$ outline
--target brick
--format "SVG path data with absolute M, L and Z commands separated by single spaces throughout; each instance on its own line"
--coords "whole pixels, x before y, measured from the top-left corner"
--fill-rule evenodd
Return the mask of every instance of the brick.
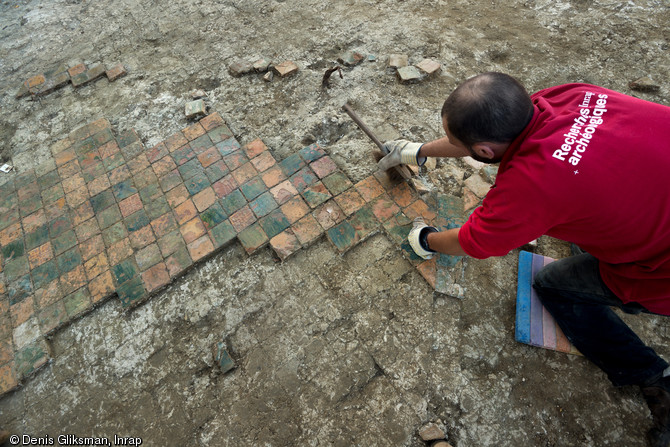
M 292 154 L 292 155 L 281 161 L 279 165 L 286 176 L 289 177 L 297 172 L 305 166 L 304 162 L 298 154 Z
M 283 261 L 296 252 L 301 248 L 301 243 L 291 229 L 287 229 L 270 240 L 270 245 L 279 258 Z
M 199 121 L 203 128 L 208 132 L 216 128 L 225 124 L 223 119 L 218 112 L 214 112 L 204 117 Z
M 138 192 L 124 199 L 119 202 L 119 207 L 121 214 L 124 218 L 130 215 L 143 208 L 143 205 Z
M 185 138 L 190 141 L 194 140 L 199 137 L 205 134 L 206 132 L 202 125 L 199 123 L 195 123 L 181 130 Z
M 184 203 L 190 196 L 185 186 L 181 184 L 167 192 L 165 196 L 171 208 L 176 209 L 180 205 Z
M 224 246 L 230 242 L 235 238 L 237 233 L 232 225 L 228 220 L 224 220 L 224 221 L 212 228 L 209 233 L 212 239 L 214 246 L 218 248 Z
M 380 222 L 384 222 L 392 217 L 401 210 L 396 203 L 385 193 L 375 199 L 370 203 L 372 212 Z
M 256 220 L 255 216 L 249 207 L 245 205 L 239 210 L 232 214 L 229 219 L 232 225 L 236 232 L 240 232 L 250 225 L 254 223 Z
M 104 272 L 110 269 L 108 259 L 105 253 L 100 253 L 87 261 L 83 264 L 89 281 L 98 276 Z
M 188 268 L 193 262 L 188 251 L 185 246 L 166 259 L 165 263 L 169 273 L 170 277 L 176 277 Z
M 155 234 L 159 238 L 172 231 L 178 227 L 176 220 L 173 213 L 169 212 L 155 219 L 151 222 L 151 226 Z
M 207 210 L 200 214 L 201 219 L 206 229 L 209 230 L 213 228 L 222 222 L 227 218 L 227 215 L 221 206 L 217 203 L 208 208 Z
M 205 169 L 205 173 L 207 177 L 212 183 L 218 181 L 229 173 L 229 170 L 226 164 L 221 160 L 219 160 L 209 166 Z
M 170 277 L 165 263 L 160 262 L 142 274 L 142 278 L 144 283 L 146 287 L 147 292 L 151 292 L 160 288 L 166 285 L 170 282 Z
M 171 157 L 165 157 L 153 163 L 152 168 L 157 177 L 160 178 L 173 171 L 174 171 L 178 174 L 177 168 L 176 164 Z
M 147 270 L 151 267 L 162 261 L 162 256 L 159 248 L 157 244 L 153 243 L 141 249 L 135 253 L 135 259 L 140 272 L 143 272 Z
M 126 308 L 143 299 L 146 295 L 146 291 L 140 275 L 119 286 L 116 290 L 122 307 Z
M 299 195 L 298 191 L 289 180 L 285 180 L 271 189 L 270 191 L 274 198 L 276 202 L 280 205 L 285 203 L 294 197 Z
M 98 276 L 89 281 L 88 288 L 92 303 L 96 303 L 106 297 L 110 296 L 115 290 L 111 271 L 108 270 L 103 272 Z
M 117 264 L 112 267 L 111 271 L 116 283 L 118 284 L 122 284 L 130 280 L 131 280 L 139 275 L 139 268 L 136 263 L 134 259 L 131 257 L 123 260 Z
M 316 142 L 302 149 L 298 152 L 301 157 L 308 163 L 312 162 L 326 155 L 326 153 Z
M 214 251 L 214 246 L 208 235 L 203 235 L 203 236 L 191 242 L 187 246 L 190 256 L 194 262 L 199 260 L 206 256 Z
M 215 146 L 222 156 L 225 157 L 231 154 L 233 154 L 241 150 L 241 148 L 238 142 L 235 138 L 226 138 L 222 141 L 216 142 Z M 210 133 L 210 137 L 213 141 L 215 140 Z
M 327 231 L 328 238 L 335 247 L 342 253 L 348 250 L 357 244 L 359 241 L 356 231 L 349 221 L 345 221 L 337 225 Z
M 155 241 L 155 237 L 153 232 L 151 226 L 147 225 L 129 234 L 131 245 L 134 249 L 140 249 L 151 243 Z
M 178 224 L 181 225 L 194 218 L 197 214 L 197 210 L 193 202 L 189 199 L 184 202 L 178 206 L 174 209 L 176 219 Z
M 57 302 L 40 310 L 37 315 L 42 334 L 47 334 L 68 321 L 69 319 L 64 306 L 63 299 Z
M 185 137 L 182 132 L 177 132 L 166 139 L 164 142 L 170 153 L 172 153 L 185 146 L 188 145 L 188 141 Z
M 220 154 L 216 148 L 212 146 L 208 149 L 198 155 L 197 157 L 203 167 L 208 167 L 222 158 Z
M 356 189 L 362 198 L 367 202 L 369 202 L 383 193 L 384 193 L 384 188 L 374 176 L 370 176 L 354 185 Z
M 63 293 L 67 295 L 77 290 L 86 285 L 87 282 L 83 265 L 79 265 L 74 269 L 67 273 L 61 275 L 61 288 Z
M 207 209 L 217 201 L 217 196 L 215 192 L 212 187 L 207 187 L 195 195 L 194 195 L 192 200 L 196 208 L 199 212 L 203 212 Z
M 106 76 L 111 83 L 127 74 L 127 72 L 123 64 L 118 64 L 113 67 L 105 72 Z
M 119 263 L 133 254 L 133 249 L 131 248 L 131 244 L 129 238 L 124 238 L 112 244 L 108 249 L 108 258 L 110 265 L 115 265 Z
M 264 246 L 269 241 L 268 237 L 259 223 L 257 222 L 246 228 L 238 234 L 238 238 L 243 247 L 248 254 L 252 254 Z
M 286 229 L 290 226 L 290 222 L 282 212 L 278 208 L 260 220 L 261 226 L 269 238 L 272 238 Z
M 286 176 L 278 165 L 275 165 L 264 172 L 263 172 L 261 176 L 263 181 L 268 188 L 272 188 L 287 178 Z
M 242 183 L 239 189 L 243 194 L 245 198 L 249 201 L 253 200 L 268 189 L 262 181 L 260 177 L 255 177 L 243 184 Z
M 184 239 L 187 244 L 195 240 L 207 232 L 204 225 L 199 217 L 197 217 L 187 222 L 180 227 L 180 231 Z
M 163 175 L 159 180 L 159 184 L 163 192 L 167 192 L 171 190 L 175 187 L 184 183 L 177 169 L 175 169 Z
M 335 172 L 323 178 L 322 181 L 326 187 L 333 196 L 336 196 L 345 191 L 351 188 L 353 185 L 349 179 L 341 172 Z
M 304 201 L 300 196 L 295 196 L 282 205 L 280 209 L 285 216 L 291 224 L 297 221 L 310 212 L 310 208 Z
M 298 66 L 291 61 L 285 61 L 281 63 L 274 66 L 274 71 L 281 77 L 286 77 L 295 74 L 298 70 Z
M 227 155 L 223 156 L 224 163 L 226 164 L 231 171 L 233 171 L 237 169 L 249 161 L 245 154 L 240 151 L 238 151 Z
M 40 210 L 36 212 L 27 216 L 22 219 L 23 228 L 26 233 L 31 233 L 36 229 L 46 224 L 46 216 L 43 210 Z
M 100 253 L 104 252 L 105 248 L 103 238 L 101 234 L 97 234 L 79 245 L 80 252 L 84 261 L 86 261 L 99 254 Z
M 32 250 L 28 254 L 28 258 L 31 270 L 32 269 L 50 260 L 54 257 L 52 246 L 50 242 L 45 243 Z
M 175 252 L 182 247 L 186 246 L 185 242 L 179 230 L 174 230 L 158 239 L 158 244 L 159 248 L 163 257 L 167 257 Z
M 305 167 L 298 171 L 298 172 L 291 176 L 290 180 L 293 185 L 299 192 L 303 192 L 304 190 L 318 182 L 318 178 L 314 172 L 309 167 Z
M 106 247 L 110 247 L 119 241 L 127 237 L 128 237 L 128 232 L 124 223 L 122 222 L 118 222 L 107 228 L 102 231 L 102 236 Z
M 323 204 L 313 211 L 313 215 L 322 227 L 326 230 L 343 221 L 346 217 L 343 211 L 339 207 L 335 201 L 331 200 Z
M 305 200 L 310 206 L 311 208 L 315 208 L 320 204 L 325 202 L 332 197 L 328 190 L 326 188 L 321 182 L 317 182 L 317 183 L 311 186 L 306 189 L 301 193 Z
M 249 203 L 249 206 L 254 213 L 258 218 L 262 217 L 268 214 L 278 206 L 273 197 L 269 191 L 262 194 L 255 199 Z
M 324 156 L 313 162 L 309 165 L 312 169 L 317 175 L 321 179 L 333 173 L 338 169 L 337 166 L 332 159 L 328 156 Z
M 261 139 L 256 139 L 245 145 L 243 149 L 249 159 L 252 159 L 257 156 L 267 151 L 267 147 Z

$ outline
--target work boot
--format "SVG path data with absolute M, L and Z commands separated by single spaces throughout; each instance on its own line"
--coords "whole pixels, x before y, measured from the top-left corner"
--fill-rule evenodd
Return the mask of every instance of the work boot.
M 651 447 L 670 447 L 670 377 L 662 377 L 640 388 L 650 410 L 653 420 L 653 425 L 647 434 L 648 441 Z

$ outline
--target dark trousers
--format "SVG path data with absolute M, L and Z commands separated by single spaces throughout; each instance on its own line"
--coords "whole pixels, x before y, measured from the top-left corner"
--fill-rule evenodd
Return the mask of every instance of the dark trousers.
M 536 274 L 533 285 L 542 303 L 554 318 L 567 337 L 582 354 L 605 372 L 614 385 L 619 386 L 637 384 L 641 384 L 661 375 L 668 363 L 657 355 L 654 350 L 644 344 L 639 338 L 621 319 L 611 308 L 616 307 L 627 313 L 649 312 L 637 303 L 624 303 L 610 291 L 601 279 L 597 259 L 588 253 L 578 255 L 556 261 L 546 266 Z

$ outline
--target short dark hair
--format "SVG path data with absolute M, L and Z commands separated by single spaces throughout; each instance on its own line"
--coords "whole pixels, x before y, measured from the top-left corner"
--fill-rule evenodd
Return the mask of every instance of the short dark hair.
M 487 72 L 468 79 L 454 90 L 445 101 L 441 113 L 442 118 L 447 118 L 448 128 L 451 133 L 468 147 L 481 142 L 509 143 L 517 137 L 530 121 L 533 115 L 534 109 L 531 99 L 525 88 L 514 78 L 506 74 L 495 72 Z

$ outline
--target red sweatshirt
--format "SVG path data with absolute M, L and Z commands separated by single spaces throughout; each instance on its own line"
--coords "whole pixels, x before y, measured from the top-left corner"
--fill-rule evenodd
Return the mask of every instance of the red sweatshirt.
M 466 254 L 478 258 L 502 255 L 544 234 L 574 243 L 600 260 L 600 271 L 605 284 L 624 302 L 635 301 L 654 312 L 670 316 L 670 107 L 645 101 L 599 87 L 585 84 L 569 84 L 543 90 L 531 96 L 536 110 L 531 122 L 507 150 L 500 165 L 496 183 L 459 232 L 459 241 Z

